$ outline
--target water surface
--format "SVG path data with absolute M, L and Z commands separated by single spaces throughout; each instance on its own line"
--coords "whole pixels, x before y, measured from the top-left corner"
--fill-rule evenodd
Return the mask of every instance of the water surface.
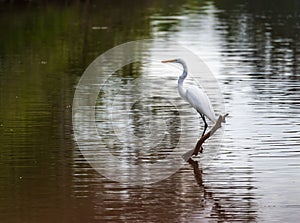
M 1 3 L 0 27 L 2 31 L 0 38 L 0 134 L 1 149 L 0 162 L 0 215 L 3 222 L 206 222 L 210 221 L 231 222 L 254 222 L 258 221 L 293 222 L 298 221 L 299 203 L 300 155 L 299 129 L 300 121 L 298 92 L 300 88 L 299 79 L 299 22 L 300 10 L 298 1 L 246 1 L 235 1 L 121 1 L 114 2 L 100 1 L 90 1 L 71 3 Z M 147 186 L 137 186 L 115 182 L 102 176 L 86 162 L 74 140 L 72 128 L 72 102 L 75 88 L 85 68 L 99 55 L 112 47 L 125 42 L 145 38 L 168 44 L 177 41 L 199 56 L 210 68 L 217 80 L 224 98 L 225 109 L 230 115 L 225 126 L 222 144 L 214 143 L 217 137 L 206 144 L 204 152 L 216 151 L 215 158 L 206 163 L 196 162 L 184 163 L 181 169 L 163 181 Z M 117 72 L 112 80 L 112 86 L 123 86 L 117 93 L 124 106 L 129 101 L 152 88 L 159 93 L 160 86 L 170 92 L 170 101 L 180 99 L 171 84 L 176 85 L 177 74 L 165 76 L 162 80 L 158 78 L 160 71 L 159 65 L 134 63 Z M 171 133 L 161 147 L 167 153 L 171 151 L 178 137 L 178 116 L 172 106 L 164 101 L 166 95 L 162 94 L 157 98 L 150 97 L 145 99 L 150 108 L 139 102 L 132 107 L 130 131 L 140 139 L 148 135 L 147 116 L 154 117 L 153 125 L 159 130 Z M 123 165 L 137 161 L 139 156 L 143 162 L 154 162 L 164 157 L 157 156 L 157 150 L 150 150 L 146 153 L 130 150 L 136 141 L 128 138 L 127 147 L 122 144 L 111 148 L 114 154 L 123 158 Z M 191 110 L 189 126 L 195 130 L 195 136 L 201 131 L 200 120 Z M 128 91 L 134 83 L 135 78 L 147 78 L 148 87 Z M 169 122 L 170 129 L 158 125 L 164 118 Z M 100 108 L 105 98 L 100 93 L 97 103 Z M 218 109 L 218 101 L 212 97 L 212 102 Z M 117 126 L 124 124 L 121 119 Z M 182 102 L 182 106 L 189 106 Z

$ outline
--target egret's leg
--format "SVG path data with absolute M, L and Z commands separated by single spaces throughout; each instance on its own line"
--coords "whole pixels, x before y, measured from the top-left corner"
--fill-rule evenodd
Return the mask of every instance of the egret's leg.
M 205 133 L 208 126 L 207 121 L 206 123 L 205 116 L 204 115 L 200 113 L 200 115 L 201 117 L 204 122 L 204 129 L 201 137 L 203 137 Z

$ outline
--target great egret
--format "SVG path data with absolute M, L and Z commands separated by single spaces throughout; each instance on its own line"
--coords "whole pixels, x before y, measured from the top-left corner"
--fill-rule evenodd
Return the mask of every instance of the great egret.
M 205 121 L 205 116 L 210 119 L 213 123 L 215 123 L 217 119 L 216 117 L 210 101 L 207 95 L 204 91 L 204 90 L 196 86 L 190 86 L 186 89 L 183 88 L 183 83 L 188 73 L 187 66 L 184 60 L 180 59 L 173 59 L 169 60 L 165 60 L 161 62 L 165 63 L 169 63 L 168 62 L 181 64 L 183 67 L 183 72 L 181 76 L 179 77 L 178 82 L 178 90 L 181 97 L 188 102 L 191 106 L 195 108 L 200 115 L 204 122 L 204 129 L 202 135 L 203 136 L 208 126 L 206 120 Z

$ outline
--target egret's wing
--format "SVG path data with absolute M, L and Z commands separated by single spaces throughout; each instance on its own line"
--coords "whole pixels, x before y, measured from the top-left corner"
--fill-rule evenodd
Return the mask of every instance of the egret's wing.
M 206 93 L 200 88 L 196 86 L 189 86 L 186 91 L 186 100 L 199 112 L 207 117 L 212 121 L 214 122 L 216 121 L 216 117 L 210 101 Z

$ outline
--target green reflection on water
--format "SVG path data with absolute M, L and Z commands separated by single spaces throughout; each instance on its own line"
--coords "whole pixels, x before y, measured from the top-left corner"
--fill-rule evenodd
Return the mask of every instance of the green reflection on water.
M 140 39 L 151 38 L 150 16 L 156 12 L 167 12 L 171 14 L 181 6 L 182 2 L 174 3 L 169 7 L 171 1 L 88 1 L 82 2 L 78 1 L 70 4 L 39 2 L 7 4 L 1 2 L 0 27 L 1 31 L 0 40 L 0 139 L 1 146 L 0 193 L 1 200 L 0 208 L 6 217 L 11 220 L 20 221 L 36 219 L 46 216 L 54 221 L 59 220 L 61 216 L 69 216 L 68 212 L 72 211 L 75 205 L 72 201 L 72 172 L 74 144 L 72 138 L 71 111 L 74 89 L 80 76 L 89 63 L 96 57 L 112 47 L 125 42 Z M 35 209 L 36 213 L 30 211 Z

